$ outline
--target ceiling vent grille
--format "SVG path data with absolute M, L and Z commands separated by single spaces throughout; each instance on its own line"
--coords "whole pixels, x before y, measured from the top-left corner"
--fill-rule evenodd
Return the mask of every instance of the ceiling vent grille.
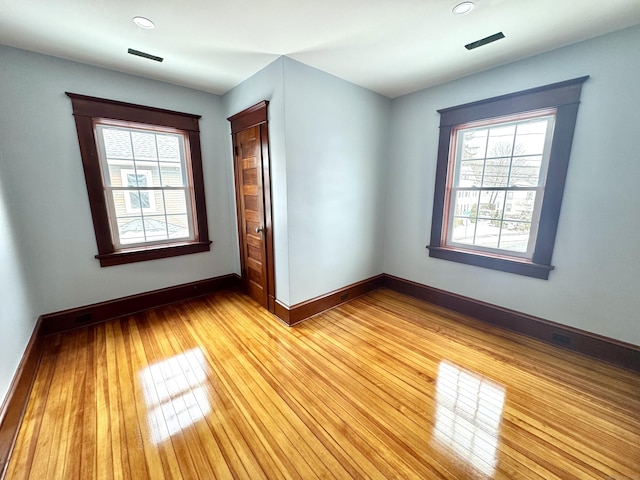
M 467 50 L 471 50 L 488 44 L 494 42 L 506 37 L 501 31 L 497 33 L 489 36 L 479 40 L 470 43 L 464 46 Z
M 152 55 L 148 53 L 129 48 L 127 53 L 138 56 L 155 61 L 159 62 L 163 62 L 164 59 L 161 57 Z

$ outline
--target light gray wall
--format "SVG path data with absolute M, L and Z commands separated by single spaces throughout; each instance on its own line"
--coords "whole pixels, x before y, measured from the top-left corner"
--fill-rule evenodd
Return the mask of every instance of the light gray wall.
M 385 248 L 385 272 L 422 283 L 639 345 L 640 339 L 639 251 L 640 161 L 638 134 L 640 123 L 640 54 L 640 27 L 634 27 L 399 98 L 392 102 L 391 151 L 388 166 L 388 193 Z M 583 89 L 553 259 L 556 268 L 545 281 L 429 258 L 426 248 L 430 233 L 438 141 L 439 109 L 577 77 L 591 75 Z
M 23 262 L 26 254 L 16 234 L 13 220 L 16 216 L 7 191 L 6 178 L 3 165 L 5 156 L 4 144 L 0 141 L 0 333 L 0 390 L 0 405 L 5 396 L 29 339 L 38 315 L 35 308 L 30 286 L 28 280 L 31 276 Z
M 378 274 L 382 273 L 383 227 L 384 221 L 384 177 L 388 143 L 390 99 L 293 60 L 284 58 L 288 210 L 290 285 L 290 304 L 295 304 Z
M 223 96 L 223 107 L 228 117 L 262 100 L 269 100 L 269 123 L 276 275 L 276 297 L 281 303 L 290 306 L 375 275 L 382 273 L 382 261 L 384 206 L 384 165 L 388 142 L 390 100 L 367 90 L 285 57 L 282 57 Z M 231 143 L 227 148 L 231 164 Z
M 283 67 L 285 58 L 281 57 L 224 95 L 221 99 L 226 118 L 264 100 L 269 100 L 268 112 L 270 147 L 270 162 L 272 186 L 272 213 L 274 244 L 274 258 L 276 274 L 276 298 L 285 305 L 289 305 L 289 256 L 288 235 L 286 161 L 285 120 L 285 101 Z M 230 126 L 227 121 L 226 132 L 226 144 L 227 163 L 233 171 L 232 146 L 230 132 Z M 237 227 L 235 233 L 236 251 L 238 251 Z M 237 271 L 239 272 L 239 254 L 236 253 Z M 232 189 L 234 184 L 231 179 Z
M 235 225 L 232 202 L 233 190 L 230 171 L 226 159 L 226 130 L 220 97 L 202 92 L 7 47 L 0 47 L 0 144 L 2 148 L 2 171 L 16 219 L 15 235 L 28 256 L 26 270 L 32 273 L 34 311 L 41 314 L 230 273 L 234 271 L 237 252 L 234 239 Z M 213 244 L 211 252 L 103 268 L 94 257 L 97 251 L 71 105 L 66 91 L 202 115 L 200 122 L 204 178 L 209 230 Z

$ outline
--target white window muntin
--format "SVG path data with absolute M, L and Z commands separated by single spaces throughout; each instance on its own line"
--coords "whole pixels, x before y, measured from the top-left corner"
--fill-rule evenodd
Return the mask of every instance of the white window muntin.
M 143 246 L 179 243 L 195 240 L 195 235 L 193 213 L 193 187 L 190 183 L 190 164 L 186 161 L 188 148 L 188 137 L 186 133 L 173 128 L 165 128 L 127 122 L 121 122 L 103 119 L 94 121 L 95 137 L 99 152 L 102 176 L 114 248 L 119 249 Z M 152 160 L 148 157 L 137 159 L 135 154 L 125 156 L 119 155 L 112 157 L 107 156 L 103 134 L 104 129 L 118 130 L 130 133 L 136 132 L 153 134 L 157 136 L 172 136 L 178 139 L 179 161 L 183 186 L 173 186 L 163 185 L 162 172 L 162 164 L 177 162 L 171 160 L 161 159 L 158 155 Z M 137 242 L 121 242 L 117 220 L 125 218 L 141 218 L 143 230 L 145 217 L 163 217 L 167 225 L 167 237 L 159 240 L 148 240 Z M 127 207 L 128 215 L 117 215 L 113 192 L 117 190 L 124 191 L 126 205 L 128 191 L 149 191 L 149 197 L 153 197 L 155 192 L 162 191 L 163 213 L 155 215 L 149 211 L 134 209 L 136 214 L 130 213 Z M 128 169 L 136 174 L 146 174 L 151 166 L 157 167 L 160 176 L 159 185 L 154 186 L 151 178 L 148 187 L 112 186 L 109 168 L 110 163 L 129 166 L 133 163 L 133 170 Z M 167 214 L 165 191 L 183 191 L 185 198 L 186 213 L 182 214 Z M 168 229 L 168 217 L 186 215 L 188 234 L 180 237 L 170 236 Z
M 488 119 L 457 126 L 452 132 L 452 157 L 449 162 L 448 197 L 445 245 L 468 250 L 532 259 L 535 248 L 537 233 L 541 212 L 554 127 L 555 123 L 555 109 L 547 109 L 541 111 L 525 113 L 512 117 L 503 117 Z M 460 186 L 460 176 L 463 148 L 464 134 L 472 132 L 514 126 L 517 133 L 517 126 L 542 121 L 547 120 L 543 151 L 539 154 L 532 155 L 526 154 L 515 154 L 515 143 L 516 133 L 514 133 L 510 154 L 498 157 L 489 157 L 485 147 L 484 156 L 474 159 L 483 161 L 482 175 L 484 180 L 486 161 L 496 158 L 510 158 L 509 168 L 511 173 L 514 157 L 541 156 L 538 184 L 529 186 L 508 186 L 508 180 L 506 186 L 485 187 L 481 181 L 480 186 Z M 501 192 L 504 191 L 504 200 L 500 217 L 495 219 L 501 222 L 510 220 L 504 220 L 508 192 L 535 192 L 535 197 L 526 251 L 521 252 L 507 249 L 494 248 L 466 243 L 452 242 L 455 219 L 461 217 L 455 215 L 457 192 L 469 192 L 469 195 L 477 198 L 476 209 L 476 220 L 473 228 L 477 230 L 478 222 L 478 216 L 482 192 Z M 487 133 L 487 143 L 490 137 Z

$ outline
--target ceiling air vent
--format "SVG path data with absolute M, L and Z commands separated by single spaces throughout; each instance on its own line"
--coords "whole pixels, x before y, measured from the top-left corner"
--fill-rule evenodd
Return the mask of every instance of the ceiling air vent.
M 464 46 L 467 50 L 471 50 L 485 45 L 496 41 L 500 39 L 505 38 L 505 35 L 501 32 L 497 33 L 489 36 L 479 40 L 470 43 Z
M 161 57 L 152 55 L 144 52 L 129 48 L 127 53 L 134 55 L 159 62 L 163 62 L 164 59 Z

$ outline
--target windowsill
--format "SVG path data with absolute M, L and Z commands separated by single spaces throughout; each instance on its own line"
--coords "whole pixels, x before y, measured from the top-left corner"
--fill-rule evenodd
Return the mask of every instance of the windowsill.
M 526 276 L 547 280 L 550 272 L 554 267 L 550 265 L 537 264 L 530 260 L 513 257 L 494 255 L 481 252 L 474 252 L 449 247 L 433 246 L 427 246 L 430 257 L 462 263 Z
M 99 259 L 101 267 L 126 264 L 137 262 L 183 255 L 208 251 L 210 250 L 211 241 L 205 242 L 197 242 L 181 243 L 166 245 L 157 245 L 120 250 L 110 253 L 96 255 L 95 258 Z

